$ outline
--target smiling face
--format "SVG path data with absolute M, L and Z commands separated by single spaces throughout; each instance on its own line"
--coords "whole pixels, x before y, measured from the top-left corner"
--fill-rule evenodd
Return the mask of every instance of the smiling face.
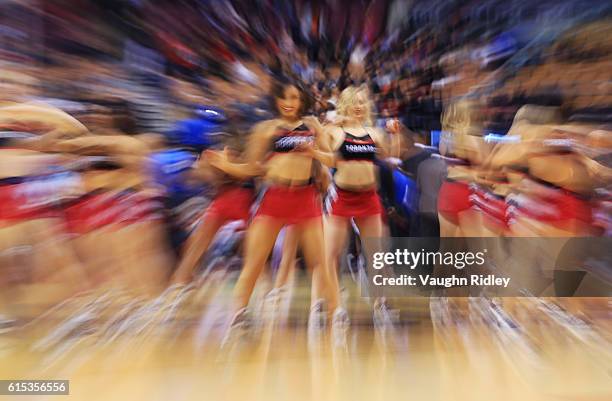
M 366 94 L 362 91 L 357 92 L 353 99 L 352 104 L 348 108 L 347 112 L 349 117 L 358 121 L 362 121 L 365 119 L 368 109 Z
M 302 104 L 301 97 L 301 93 L 298 88 L 292 85 L 287 85 L 283 91 L 282 96 L 276 98 L 276 102 L 277 108 L 282 118 L 292 120 L 299 118 L 300 113 Z

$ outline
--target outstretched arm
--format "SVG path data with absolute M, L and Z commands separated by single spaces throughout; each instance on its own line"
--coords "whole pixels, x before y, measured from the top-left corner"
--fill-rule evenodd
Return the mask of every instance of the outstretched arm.
M 265 174 L 265 169 L 262 164 L 264 158 L 268 148 L 268 131 L 270 127 L 269 122 L 263 122 L 256 126 L 249 138 L 246 155 L 246 160 L 242 162 L 234 160 L 231 160 L 227 151 L 220 152 L 212 151 L 206 151 L 205 154 L 207 160 L 210 165 L 222 171 L 227 174 L 240 179 L 245 179 Z

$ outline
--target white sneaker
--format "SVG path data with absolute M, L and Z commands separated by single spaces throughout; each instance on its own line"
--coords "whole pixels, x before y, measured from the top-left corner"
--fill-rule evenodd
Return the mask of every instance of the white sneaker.
M 394 324 L 399 322 L 399 310 L 395 310 L 390 308 L 385 298 L 377 298 L 374 304 L 373 313 L 373 320 L 375 328 L 380 329 L 385 329 L 394 327 Z
M 332 319 L 332 336 L 333 346 L 337 348 L 347 349 L 348 345 L 347 340 L 348 330 L 350 326 L 350 320 L 347 312 L 343 307 L 338 307 L 334 312 Z
M 308 332 L 311 333 L 319 332 L 323 331 L 326 326 L 325 301 L 322 299 L 318 299 L 311 307 L 309 315 L 308 324 Z
M 322 299 L 318 299 L 311 307 L 309 315 L 307 332 L 309 349 L 312 351 L 319 349 L 321 344 L 321 341 L 324 335 L 326 324 L 327 326 L 327 318 L 325 308 L 325 301 Z
M 221 348 L 224 348 L 236 342 L 245 337 L 249 330 L 251 325 L 248 309 L 246 307 L 241 309 L 235 314 L 225 335 L 223 339 L 221 344 Z

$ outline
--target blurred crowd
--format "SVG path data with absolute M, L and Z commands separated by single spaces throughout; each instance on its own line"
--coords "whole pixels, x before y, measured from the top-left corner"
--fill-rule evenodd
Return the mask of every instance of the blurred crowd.
M 584 109 L 609 107 L 608 86 L 609 23 L 581 21 L 575 2 L 562 2 L 544 12 L 543 7 L 516 1 L 506 5 L 496 2 L 424 2 L 403 0 L 283 2 L 111 1 L 98 2 L 76 1 L 45 2 L 11 1 L 2 4 L 0 42 L 3 66 L 3 97 L 20 96 L 72 101 L 78 104 L 61 102 L 62 110 L 96 116 L 89 124 L 110 125 L 124 133 L 165 132 L 174 121 L 189 112 L 195 104 L 212 103 L 238 113 L 242 119 L 251 119 L 268 106 L 262 99 L 274 77 L 294 75 L 309 86 L 316 103 L 313 111 L 321 116 L 333 110 L 340 91 L 350 85 L 366 83 L 372 90 L 380 119 L 397 115 L 414 132 L 425 134 L 440 129 L 440 114 L 453 99 L 478 91 L 480 107 L 486 111 L 487 128 L 502 135 L 509 129 L 514 109 L 525 104 L 564 106 L 567 117 L 584 115 Z M 520 67 L 512 69 L 508 60 L 522 52 L 541 35 L 541 24 L 553 18 L 578 20 L 574 27 L 527 59 Z M 608 111 L 587 113 L 594 119 L 605 122 Z M 594 1 L 592 10 L 606 7 Z

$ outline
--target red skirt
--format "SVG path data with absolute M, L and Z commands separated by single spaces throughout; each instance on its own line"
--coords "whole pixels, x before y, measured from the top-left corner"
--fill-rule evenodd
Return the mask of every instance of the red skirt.
M 455 224 L 458 224 L 458 214 L 463 211 L 470 209 L 471 205 L 470 197 L 471 193 L 468 184 L 460 182 L 446 181 L 441 186 L 438 197 L 438 211 L 440 215 L 449 220 Z
M 484 218 L 484 224 L 495 229 L 504 229 L 508 228 L 507 214 L 508 206 L 504 199 L 495 196 L 485 191 L 476 188 L 470 198 L 473 208 L 481 212 Z
M 273 186 L 266 189 L 256 214 L 257 215 L 267 216 L 283 220 L 288 224 L 296 224 L 312 218 L 320 218 L 322 215 L 322 207 L 319 193 L 313 185 L 295 187 Z
M 27 189 L 33 187 L 26 183 L 19 183 L 21 184 L 5 185 L 0 186 L 0 220 L 4 222 L 13 221 L 13 222 L 50 217 L 58 217 L 60 214 L 58 210 L 54 208 L 52 200 L 58 196 L 51 190 L 47 190 L 46 193 L 39 190 L 39 194 L 33 191 Z
M 332 202 L 330 214 L 336 216 L 346 217 L 348 218 L 355 217 L 355 218 L 379 215 L 383 213 L 383 209 L 382 204 L 376 190 L 360 191 L 350 191 L 336 188 L 337 195 L 336 199 Z
M 567 229 L 569 222 L 577 220 L 589 225 L 593 224 L 592 207 L 588 201 L 580 199 L 565 191 L 559 191 L 555 196 L 525 198 L 521 200 L 514 200 L 509 210 L 508 215 L 511 220 L 521 215 L 535 220 L 549 224 L 562 229 Z
M 248 221 L 250 217 L 250 210 L 255 197 L 253 189 L 236 186 L 231 187 L 223 190 L 216 196 L 208 207 L 205 213 L 205 217 L 208 216 L 226 221 L 241 220 Z

